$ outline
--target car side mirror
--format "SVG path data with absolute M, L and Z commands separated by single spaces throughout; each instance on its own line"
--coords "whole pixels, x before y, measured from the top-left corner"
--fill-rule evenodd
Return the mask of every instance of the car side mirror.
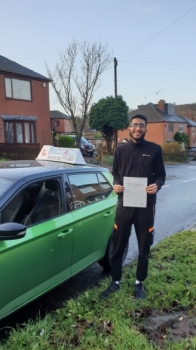
M 22 224 L 11 222 L 12 223 L 8 223 L 0 224 L 0 241 L 9 240 L 19 239 L 24 237 L 26 233 L 26 226 L 22 225 Z

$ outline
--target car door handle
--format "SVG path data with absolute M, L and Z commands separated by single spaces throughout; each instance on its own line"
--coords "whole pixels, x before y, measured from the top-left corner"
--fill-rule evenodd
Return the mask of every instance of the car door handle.
M 67 229 L 64 231 L 60 233 L 59 233 L 57 237 L 59 238 L 63 238 L 70 234 L 73 230 L 72 227 L 71 229 Z
M 110 211 L 106 213 L 105 212 L 104 217 L 107 217 L 113 214 L 113 211 Z

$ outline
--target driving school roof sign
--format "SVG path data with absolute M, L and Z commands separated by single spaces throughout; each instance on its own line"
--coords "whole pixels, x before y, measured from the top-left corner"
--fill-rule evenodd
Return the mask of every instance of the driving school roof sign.
M 44 145 L 41 150 L 36 160 L 47 160 L 52 161 L 69 163 L 74 164 L 86 164 L 86 163 L 79 149 L 69 148 L 62 148 L 46 145 Z

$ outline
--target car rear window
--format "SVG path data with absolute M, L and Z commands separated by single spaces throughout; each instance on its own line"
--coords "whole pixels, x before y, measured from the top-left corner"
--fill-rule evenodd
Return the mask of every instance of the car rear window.
M 8 190 L 15 181 L 13 180 L 6 179 L 4 178 L 0 178 L 0 196 Z
M 83 206 L 88 205 L 101 200 L 101 194 L 99 185 L 97 177 L 95 173 L 87 173 L 89 174 L 83 173 L 85 174 L 77 174 L 69 175 L 69 181 L 72 189 L 73 199 L 73 203 L 70 195 L 69 200 L 69 205 L 71 209 L 78 208 Z
M 89 144 L 88 140 L 86 139 L 82 136 L 80 140 L 80 143 L 83 144 Z M 68 136 L 73 138 L 76 143 L 76 141 L 77 139 L 75 135 L 68 135 Z
M 81 137 L 81 144 L 88 144 L 89 142 L 83 137 Z
M 92 204 L 108 197 L 113 190 L 112 186 L 110 184 L 101 173 L 80 173 L 78 174 L 72 174 L 68 175 L 70 186 L 71 191 L 67 191 L 66 194 L 67 199 L 70 210 L 78 209 L 80 207 Z
M 112 186 L 111 186 L 102 174 L 98 173 L 97 175 L 99 180 L 101 190 L 102 198 L 103 199 L 108 197 L 113 190 Z

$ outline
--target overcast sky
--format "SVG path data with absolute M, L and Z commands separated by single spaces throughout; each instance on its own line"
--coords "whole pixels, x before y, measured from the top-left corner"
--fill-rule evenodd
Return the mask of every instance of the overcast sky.
M 183 104 L 196 102 L 196 0 L 88 0 L 0 0 L 1 10 L 0 36 L 1 50 L 0 54 L 47 77 L 44 61 L 53 69 L 58 59 L 58 51 L 64 49 L 75 39 L 80 42 L 85 39 L 91 42 L 100 41 L 104 44 L 108 43 L 108 51 L 112 52 L 112 57 L 116 57 L 118 61 L 117 73 L 118 85 L 118 94 L 122 95 L 129 108 L 136 109 L 138 104 L 144 104 L 149 102 L 156 103 L 160 98 L 169 103 Z M 114 69 L 112 63 L 110 69 L 102 75 L 102 85 L 95 93 L 93 102 L 97 102 L 101 98 L 114 94 Z M 64 111 L 58 102 L 52 87 L 50 87 L 50 102 L 51 110 L 57 109 Z

